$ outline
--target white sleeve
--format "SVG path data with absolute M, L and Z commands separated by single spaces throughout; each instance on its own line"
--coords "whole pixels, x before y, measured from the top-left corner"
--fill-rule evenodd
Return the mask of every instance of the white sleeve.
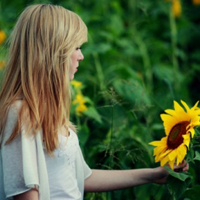
M 84 193 L 84 180 L 92 174 L 92 170 L 89 168 L 84 159 L 80 148 L 79 146 L 76 162 L 76 171 L 78 186 L 80 191 L 82 195 L 82 199 L 83 199 Z
M 22 152 L 22 148 L 21 135 L 17 136 L 12 142 L 7 145 L 4 145 L 4 144 L 10 136 L 17 122 L 17 110 L 13 109 L 9 111 L 7 120 L 4 133 L 4 137 L 1 150 L 1 162 L 3 163 L 0 163 L 2 169 L 1 171 L 1 175 L 3 178 L 3 184 L 5 195 L 8 198 L 27 191 L 31 189 L 25 186 L 23 171 Z
M 84 178 L 85 179 L 89 177 L 92 173 L 92 171 L 87 164 L 84 159 L 82 153 L 81 149 L 80 152 L 80 153 L 83 166 Z
M 3 185 L 4 189 L 3 188 L 6 197 L 11 197 L 25 192 L 37 186 L 39 189 L 39 200 L 50 200 L 50 195 L 47 171 L 42 142 L 42 137 L 41 139 L 42 132 L 39 130 L 35 137 L 32 137 L 26 133 L 25 127 L 21 127 L 21 132 L 12 142 L 7 145 L 4 145 L 5 141 L 9 138 L 13 131 L 17 122 L 18 118 L 18 109 L 13 105 L 9 110 L 9 111 L 5 128 L 3 141 L 2 146 L 0 153 L 1 158 L 0 161 L 0 178 L 3 177 L 3 181 L 1 181 L 0 185 Z

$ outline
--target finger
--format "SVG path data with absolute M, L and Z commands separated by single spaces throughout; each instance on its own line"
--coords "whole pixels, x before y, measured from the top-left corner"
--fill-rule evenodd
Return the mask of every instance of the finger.
M 189 164 L 185 162 L 187 161 L 183 160 L 184 161 L 177 166 L 175 164 L 174 169 L 174 171 L 177 172 L 184 171 L 188 171 L 189 167 Z
M 183 167 L 182 171 L 184 171 L 184 172 L 189 170 L 189 164 L 188 163 Z
M 182 163 L 181 163 L 177 166 L 175 167 L 180 168 L 184 168 L 187 164 L 185 160 L 183 160 Z

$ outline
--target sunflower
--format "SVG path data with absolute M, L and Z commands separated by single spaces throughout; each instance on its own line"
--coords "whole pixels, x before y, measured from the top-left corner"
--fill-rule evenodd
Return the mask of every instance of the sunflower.
M 193 4 L 195 5 L 199 5 L 200 4 L 200 0 L 192 0 Z
M 82 86 L 82 82 L 76 81 L 77 80 L 72 80 L 71 83 L 75 88 Z
M 4 31 L 2 30 L 0 30 L 0 45 L 3 44 L 3 43 L 6 39 L 6 35 Z
M 76 105 L 76 114 L 80 116 L 84 111 L 88 110 L 87 106 L 85 105 L 86 101 L 84 97 L 81 93 L 80 93 L 76 95 L 76 99 L 71 103 L 74 105 Z
M 160 161 L 161 166 L 164 166 L 167 162 L 173 170 L 174 166 L 175 162 L 177 165 L 182 162 L 185 157 L 187 153 L 187 148 L 189 148 L 190 140 L 194 136 L 195 132 L 195 130 L 194 130 L 196 126 L 200 125 L 200 109 L 196 106 L 198 106 L 198 102 L 191 108 L 189 108 L 187 104 L 183 101 L 181 101 L 181 102 L 184 107 L 184 108 L 179 105 L 175 100 L 174 103 L 174 110 L 170 109 L 165 110 L 166 114 L 162 114 L 160 115 L 164 125 L 165 131 L 166 136 L 164 137 L 159 141 L 154 141 L 148 144 L 155 146 L 156 146 L 154 150 L 155 162 L 159 162 Z
M 180 0 L 173 0 L 172 3 L 172 10 L 174 17 L 180 17 L 182 10 L 181 4 Z

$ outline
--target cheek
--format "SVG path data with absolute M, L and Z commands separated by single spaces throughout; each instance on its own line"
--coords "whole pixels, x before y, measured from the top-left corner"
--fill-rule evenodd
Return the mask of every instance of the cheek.
M 71 64 L 74 64 L 76 60 L 77 54 L 76 56 L 76 51 L 74 51 L 71 56 Z

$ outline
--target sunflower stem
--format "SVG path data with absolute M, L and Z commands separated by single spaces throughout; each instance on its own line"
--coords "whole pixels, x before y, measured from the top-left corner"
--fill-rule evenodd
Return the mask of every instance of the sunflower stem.
M 175 18 L 173 15 L 172 9 L 170 9 L 170 20 L 171 34 L 172 50 L 172 58 L 173 66 L 175 70 L 175 73 L 179 68 L 178 61 L 176 56 L 177 42 L 177 30 Z
M 178 60 L 176 55 L 177 49 L 177 28 L 175 18 L 173 14 L 173 11 L 172 6 L 173 5 L 169 6 L 169 18 L 170 22 L 171 36 L 172 53 L 172 61 L 174 72 L 174 79 L 177 87 L 178 72 L 179 70 L 179 65 Z
M 97 73 L 97 77 L 99 81 L 100 89 L 102 91 L 106 91 L 105 80 L 104 81 L 104 76 L 101 64 L 99 58 L 98 54 L 96 53 L 91 54 L 93 55 L 95 66 Z
M 176 198 L 174 194 L 173 196 L 173 200 L 176 200 Z
M 111 149 L 113 137 L 113 133 L 114 119 L 114 115 L 113 117 L 114 113 L 114 103 L 111 99 L 112 105 L 111 109 L 112 107 L 111 113 L 111 125 L 109 126 L 111 126 L 110 130 L 111 129 L 110 139 L 109 150 L 111 152 L 109 152 L 111 156 L 112 154 L 111 158 L 113 158 L 112 155 L 113 157 L 112 153 L 113 155 L 112 147 Z M 109 165 L 111 168 L 112 166 L 112 160 Z
M 138 33 L 136 27 L 134 30 L 134 35 L 133 33 L 135 41 L 138 46 L 139 50 L 141 54 L 142 59 L 145 73 L 146 85 L 147 88 L 149 93 L 151 93 L 153 90 L 153 77 L 150 58 L 148 51 L 148 49 L 146 43 L 145 44 L 143 37 L 142 39 L 141 34 Z

